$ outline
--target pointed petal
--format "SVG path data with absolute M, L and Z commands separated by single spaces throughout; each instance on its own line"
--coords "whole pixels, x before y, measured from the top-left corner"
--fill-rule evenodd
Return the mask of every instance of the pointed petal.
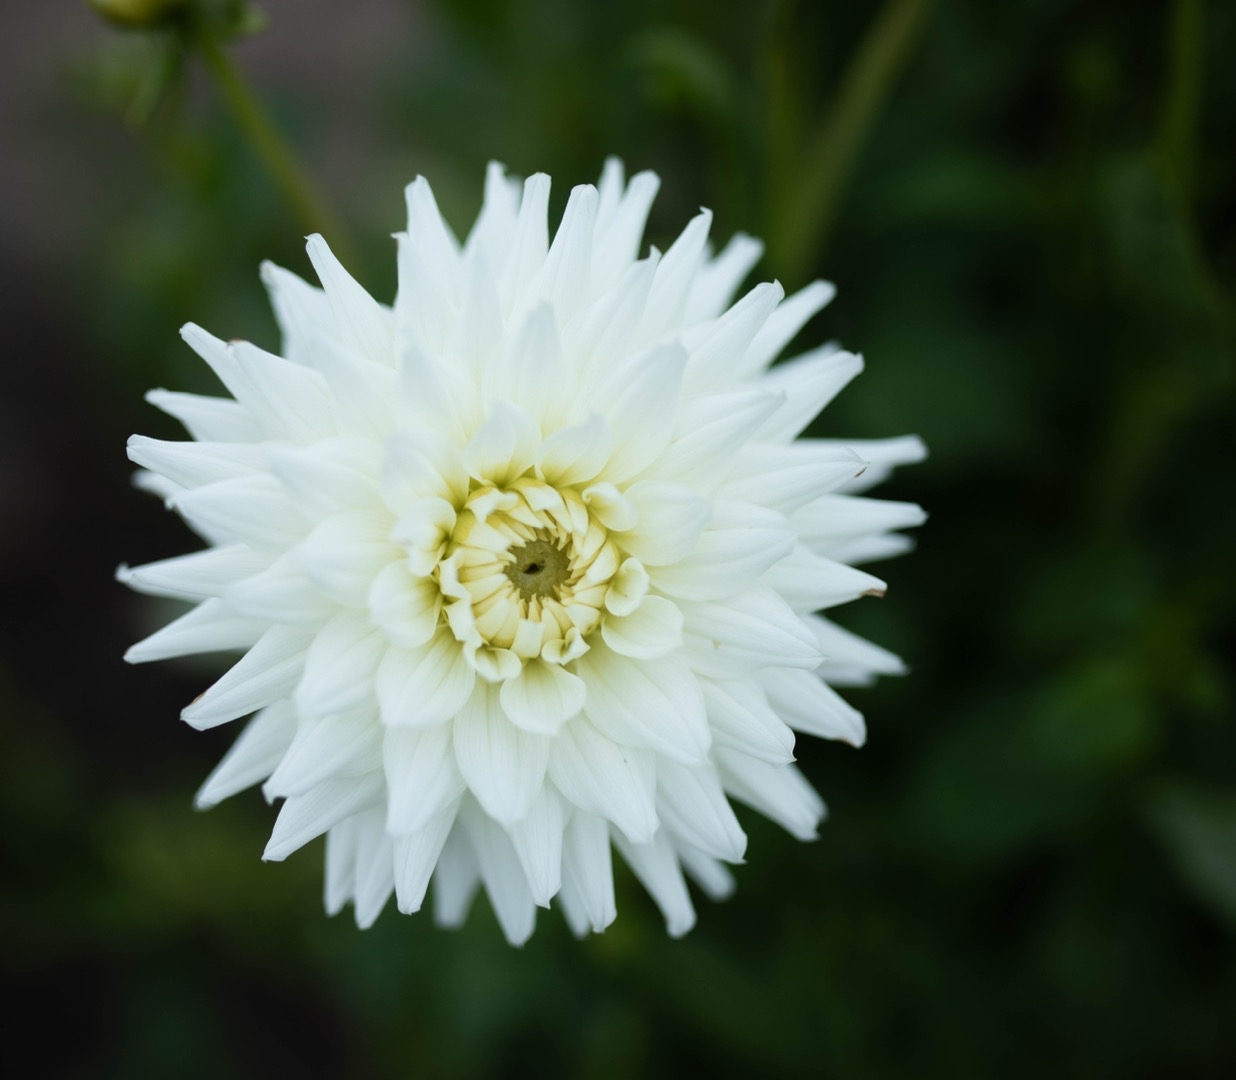
M 540 790 L 529 810 L 519 821 L 508 827 L 508 831 L 523 870 L 534 901 L 539 907 L 548 907 L 553 896 L 557 894 L 561 886 L 565 812 L 561 797 L 551 786 L 545 785 Z
M 815 839 L 818 825 L 826 813 L 825 804 L 794 765 L 774 766 L 727 748 L 718 748 L 715 757 L 726 791 L 734 797 L 773 820 L 801 841 Z
M 272 772 L 293 740 L 296 730 L 296 718 L 289 702 L 281 701 L 262 710 L 255 715 L 202 785 L 195 796 L 194 805 L 199 809 L 207 809 L 236 794 L 265 780 Z
M 685 764 L 695 764 L 706 758 L 710 739 L 701 693 L 696 679 L 683 660 L 675 656 L 637 661 L 624 657 L 598 643 L 575 664 L 588 689 L 584 713 L 598 730 L 624 746 L 649 748 Z
M 615 652 L 627 657 L 639 659 L 653 659 L 664 656 L 678 648 L 683 641 L 683 615 L 673 602 L 662 597 L 650 595 L 645 597 L 634 611 L 626 615 L 608 614 L 602 624 L 602 636 L 607 645 Z
M 465 658 L 463 649 L 447 629 L 441 628 L 426 645 L 413 649 L 390 648 L 379 665 L 375 682 L 383 723 L 388 725 L 424 728 L 444 723 L 453 718 L 468 699 L 476 682 L 475 671 Z
M 662 758 L 657 765 L 657 807 L 663 830 L 708 854 L 732 863 L 741 862 L 745 852 L 747 839 L 726 797 L 716 771 L 712 764 L 689 768 Z
M 304 795 L 290 798 L 284 802 L 263 855 L 264 861 L 280 861 L 346 818 L 379 804 L 383 797 L 384 781 L 379 771 L 364 776 L 330 780 L 320 784 Z
M 512 724 L 529 733 L 556 734 L 565 722 L 578 714 L 583 706 L 585 698 L 585 685 L 581 679 L 558 664 L 550 664 L 538 659 L 525 663 L 520 674 L 501 685 L 500 700 L 503 711 Z
M 306 716 L 326 716 L 375 706 L 374 675 L 388 645 L 384 635 L 373 626 L 366 613 L 350 611 L 338 614 L 320 629 L 305 654 L 303 674 L 293 696 L 299 713 Z
M 815 673 L 799 670 L 773 668 L 760 673 L 759 681 L 767 694 L 769 705 L 791 728 L 821 738 L 841 740 L 860 748 L 867 738 L 863 714 L 847 703 Z
M 765 587 L 755 587 L 721 601 L 681 604 L 686 619 L 684 639 L 686 654 L 693 668 L 703 674 L 718 678 L 732 677 L 768 666 L 798 666 L 812 669 L 820 663 L 822 650 L 813 633 L 776 593 Z
M 467 786 L 456 764 L 452 725 L 444 725 L 423 730 L 404 728 L 386 728 L 383 744 L 383 761 L 388 791 L 387 828 L 393 835 L 404 836 L 427 828 L 432 820 L 446 808 L 456 803 Z
M 650 752 L 621 748 L 587 722 L 578 719 L 568 724 L 552 742 L 549 761 L 549 775 L 556 787 L 569 802 L 587 812 L 608 819 L 636 842 L 649 839 L 658 827 L 654 805 L 655 759 Z
M 660 830 L 651 843 L 633 844 L 619 833 L 614 833 L 614 843 L 663 914 L 669 935 L 676 938 L 683 936 L 694 926 L 696 917 L 678 859 L 664 830 Z
M 313 634 L 297 628 L 274 626 L 227 672 L 182 712 L 182 718 L 193 727 L 203 730 L 232 720 L 269 705 L 290 694 L 299 679 L 303 668 L 305 653 Z
M 459 770 L 479 803 L 488 815 L 504 825 L 511 825 L 526 814 L 544 782 L 549 754 L 549 739 L 523 731 L 508 720 L 499 703 L 497 689 L 487 684 L 480 684 L 456 717 L 454 725 L 454 748 Z
M 450 832 L 455 823 L 460 803 L 458 798 L 430 817 L 421 828 L 414 832 L 393 836 L 395 888 L 398 907 L 402 913 L 409 914 L 420 910 L 431 878 Z

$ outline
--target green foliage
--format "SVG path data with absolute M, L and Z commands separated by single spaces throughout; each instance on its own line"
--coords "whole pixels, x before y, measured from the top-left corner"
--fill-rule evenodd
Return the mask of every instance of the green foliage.
M 29 432 L 31 462 L 65 439 L 40 487 L 69 507 L 9 558 L 12 625 L 0 666 L 0 803 L 11 884 L 0 899 L 0 949 L 27 1002 L 81 1025 L 62 1046 L 34 1045 L 23 1074 L 104 1077 L 259 1075 L 751 1075 L 1198 1078 L 1236 1074 L 1236 743 L 1232 677 L 1236 503 L 1231 497 L 1236 86 L 1229 71 L 1236 9 L 1220 3 L 1122 4 L 1037 0 L 862 4 L 442 0 L 401 10 L 355 55 L 281 4 L 257 52 L 236 54 L 282 134 L 336 203 L 354 244 L 356 275 L 389 300 L 400 183 L 424 172 L 460 232 L 477 209 L 485 160 L 554 175 L 556 206 L 612 152 L 664 178 L 648 239 L 662 245 L 701 203 L 717 211 L 716 239 L 741 229 L 771 240 L 760 274 L 796 289 L 818 274 L 839 282 L 839 300 L 803 332 L 803 347 L 833 338 L 865 353 L 868 368 L 812 431 L 868 438 L 918 431 L 933 454 L 880 493 L 921 502 L 932 513 L 914 556 L 878 567 L 890 594 L 840 610 L 837 619 L 905 655 L 912 674 L 851 695 L 869 719 L 864 751 L 803 740 L 797 753 L 833 810 L 819 843 L 804 847 L 748 814 L 751 844 L 735 898 L 719 906 L 700 898 L 700 926 L 673 943 L 633 880 L 620 880 L 619 921 L 602 937 L 577 944 L 551 912 L 523 951 L 508 949 L 483 901 L 457 935 L 388 910 L 368 933 L 320 913 L 320 847 L 273 866 L 258 859 L 273 815 L 255 792 L 198 816 L 190 793 L 227 744 L 227 732 L 189 733 L 174 717 L 210 676 L 199 664 L 127 672 L 118 656 L 157 614 L 106 581 L 113 566 L 194 546 L 152 501 L 127 492 L 123 440 L 133 429 L 176 437 L 139 399 L 149 385 L 207 389 L 210 379 L 175 337 L 184 320 L 271 346 L 276 338 L 255 271 L 264 256 L 305 274 L 301 220 L 214 94 L 159 95 L 197 65 L 181 38 L 112 41 L 81 97 L 122 110 L 145 79 L 160 88 L 139 142 L 109 127 L 108 153 L 90 158 L 90 131 L 61 118 L 75 160 L 89 161 L 100 202 L 49 284 L 26 284 L 20 398 L 0 432 Z M 281 80 L 277 62 L 316 43 L 313 80 Z M 382 69 L 332 113 L 335 95 Z

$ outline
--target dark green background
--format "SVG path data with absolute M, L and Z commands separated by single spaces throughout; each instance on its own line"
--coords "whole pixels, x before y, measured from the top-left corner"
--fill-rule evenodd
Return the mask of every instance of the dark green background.
M 255 269 L 264 256 L 307 274 L 302 223 L 286 210 L 193 59 L 139 130 L 131 103 L 172 58 L 155 40 L 106 28 L 82 4 L 6 5 L 3 10 L 3 388 L 0 392 L 0 821 L 3 825 L 0 961 L 19 998 L 0 1043 L 10 1075 L 92 1077 L 804 1074 L 844 1077 L 1222 1077 L 1236 1075 L 1236 756 L 1231 659 L 1236 532 L 1231 294 L 1236 281 L 1236 4 L 1042 0 L 837 3 L 303 2 L 269 2 L 270 27 L 233 52 L 339 214 L 359 277 L 389 300 L 403 183 L 423 171 L 458 229 L 476 212 L 485 160 L 554 175 L 556 206 L 612 152 L 664 178 L 649 237 L 663 245 L 702 203 L 715 209 L 718 239 L 740 229 L 771 239 L 760 273 L 797 288 L 818 274 L 838 282 L 840 298 L 803 332 L 803 346 L 837 337 L 869 363 L 816 430 L 836 436 L 923 435 L 933 455 L 881 491 L 931 511 L 915 554 L 882 567 L 890 595 L 842 610 L 839 619 L 905 655 L 912 674 L 851 696 L 869 717 L 868 748 L 800 742 L 800 758 L 833 810 L 820 842 L 804 847 L 749 814 L 750 848 L 736 897 L 720 907 L 701 898 L 698 929 L 675 943 L 628 874 L 619 881 L 619 921 L 603 936 L 577 944 L 550 913 L 524 950 L 506 947 L 484 900 L 460 934 L 388 911 L 370 932 L 322 915 L 320 844 L 277 866 L 258 861 L 274 814 L 254 791 L 201 815 L 189 798 L 232 734 L 191 732 L 176 714 L 209 680 L 208 663 L 127 669 L 121 651 L 168 614 L 111 582 L 113 567 L 191 549 L 189 534 L 128 484 L 123 441 L 132 430 L 171 437 L 176 428 L 140 402 L 146 386 L 208 389 L 208 377 L 175 333 L 190 318 L 222 335 L 276 341 Z

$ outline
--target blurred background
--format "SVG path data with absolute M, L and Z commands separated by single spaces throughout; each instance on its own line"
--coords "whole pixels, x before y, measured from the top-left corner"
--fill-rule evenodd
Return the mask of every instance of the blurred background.
M 664 178 L 648 239 L 669 241 L 700 204 L 716 210 L 716 239 L 744 229 L 770 242 L 758 273 L 794 289 L 823 275 L 841 294 L 799 337 L 803 348 L 836 337 L 869 366 L 814 431 L 862 438 L 921 433 L 933 454 L 878 493 L 923 503 L 932 516 L 912 557 L 879 566 L 890 595 L 840 610 L 839 620 L 903 654 L 912 674 L 850 695 L 869 718 L 865 750 L 802 740 L 799 758 L 833 811 L 818 843 L 804 847 L 754 815 L 736 897 L 719 907 L 701 898 L 698 929 L 675 943 L 629 874 L 619 878 L 619 921 L 604 935 L 578 944 L 551 913 L 522 951 L 506 946 L 483 899 L 459 934 L 388 910 L 370 932 L 321 913 L 321 843 L 279 865 L 259 861 L 274 815 L 255 790 L 201 815 L 190 800 L 233 732 L 195 733 L 176 718 L 216 670 L 207 662 L 127 668 L 120 654 L 169 614 L 112 582 L 113 568 L 191 550 L 197 541 L 152 499 L 131 489 L 123 444 L 131 432 L 180 437 L 140 396 L 151 385 L 211 391 L 210 375 L 176 336 L 185 320 L 274 348 L 277 338 L 256 269 L 266 256 L 307 276 L 306 213 L 289 209 L 197 55 L 178 52 L 173 34 L 122 29 L 69 0 L 0 8 L 0 298 L 4 373 L 0 388 L 0 966 L 16 990 L 0 1051 L 8 1075 L 63 1077 L 678 1075 L 972 1076 L 1221 1077 L 1236 1075 L 1236 733 L 1232 705 L 1236 535 L 1232 296 L 1236 281 L 1236 5 L 1215 0 L 938 0 L 577 3 L 569 0 L 262 0 L 266 26 L 225 46 L 334 210 L 326 232 L 376 296 L 391 299 L 403 184 L 423 172 L 459 232 L 477 211 L 485 160 L 554 176 L 556 207 L 613 153 Z

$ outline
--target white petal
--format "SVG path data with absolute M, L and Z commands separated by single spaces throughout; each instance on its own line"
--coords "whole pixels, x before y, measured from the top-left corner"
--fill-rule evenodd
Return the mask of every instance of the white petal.
M 357 928 L 368 929 L 375 922 L 394 888 L 393 844 L 383 828 L 383 815 L 380 807 L 375 807 L 356 815 L 354 912 Z
M 510 403 L 499 402 L 463 450 L 462 461 L 467 473 L 476 480 L 503 486 L 513 481 L 533 465 L 540 440 L 540 432 L 535 422 L 526 411 Z
M 260 441 L 266 436 L 261 426 L 241 404 L 231 399 L 171 391 L 164 389 L 152 389 L 146 393 L 145 400 L 182 423 L 193 439 L 204 441 L 251 443 Z
M 395 404 L 404 428 L 416 432 L 436 430 L 448 446 L 461 446 L 480 422 L 482 403 L 472 376 L 459 364 L 449 363 L 432 354 L 414 328 L 406 327 L 401 330 L 398 342 L 399 356 Z
M 376 480 L 381 458 L 380 448 L 373 441 L 354 437 L 339 437 L 296 448 L 272 448 L 269 455 L 271 471 L 277 476 L 302 512 L 316 520 L 349 508 L 372 505 L 376 497 Z
M 414 832 L 393 837 L 395 888 L 398 907 L 402 913 L 409 914 L 420 910 L 432 875 L 436 867 L 444 845 L 456 820 L 459 804 L 457 799 L 429 818 L 423 827 Z
M 329 828 L 326 834 L 326 844 L 324 894 L 324 907 L 329 916 L 337 915 L 355 894 L 357 842 L 361 815 L 354 815 Z
M 796 438 L 833 399 L 863 368 L 863 357 L 826 346 L 774 367 L 758 384 L 762 390 L 784 393 L 784 403 L 761 427 L 754 436 L 758 440 L 785 444 Z
M 227 672 L 207 690 L 182 711 L 182 719 L 199 730 L 217 726 L 269 705 L 290 694 L 300 677 L 306 651 L 313 634 L 297 628 L 276 626 L 268 630 L 256 644 Z
M 549 299 L 561 320 L 569 319 L 589 295 L 593 229 L 598 203 L 598 192 L 592 185 L 579 185 L 572 189 L 558 229 L 548 252 L 536 289 L 537 293 Z
M 800 840 L 816 839 L 818 825 L 827 813 L 823 802 L 794 765 L 774 766 L 727 748 L 718 748 L 715 757 L 727 792 L 776 822 Z
M 372 772 L 381 765 L 382 730 L 375 713 L 367 710 L 355 713 L 310 719 L 301 717 L 296 734 L 285 755 L 264 786 L 263 792 L 269 802 L 277 798 L 304 794 L 319 783 L 332 778 Z
M 778 282 L 759 284 L 723 315 L 716 319 L 704 340 L 690 351 L 685 381 L 688 388 L 698 391 L 733 381 L 739 362 L 757 334 L 784 296 L 784 290 Z
M 762 575 L 761 582 L 777 591 L 795 611 L 806 613 L 842 604 L 862 596 L 884 596 L 887 586 L 882 580 L 849 566 L 814 554 L 803 545 L 798 545 L 793 551 Z
M 581 495 L 591 514 L 611 531 L 619 532 L 632 529 L 638 521 L 638 515 L 633 504 L 611 483 L 601 482 L 584 489 Z
M 686 620 L 684 640 L 687 655 L 693 668 L 703 674 L 718 678 L 734 677 L 767 666 L 795 666 L 814 668 L 821 660 L 822 650 L 801 616 L 796 615 L 777 594 L 764 587 L 755 587 L 721 601 L 681 604 Z
M 704 260 L 708 233 L 712 220 L 712 211 L 703 210 L 687 226 L 666 252 L 658 267 L 646 308 L 642 326 L 643 331 L 650 335 L 657 335 L 680 323 L 695 274 Z
M 417 649 L 390 648 L 378 668 L 375 682 L 383 724 L 421 728 L 430 727 L 451 720 L 471 695 L 477 674 L 465 658 L 463 649 L 447 629 L 441 627 L 431 640 Z
M 585 721 L 578 719 L 568 724 L 552 742 L 549 763 L 549 775 L 556 787 L 569 802 L 587 812 L 608 819 L 636 842 L 650 839 L 658 826 L 654 803 L 655 773 L 654 756 L 649 752 L 620 747 Z
M 800 290 L 782 303 L 756 336 L 740 365 L 740 373 L 749 377 L 763 371 L 781 352 L 811 317 L 828 304 L 835 297 L 836 289 L 830 282 L 816 281 Z
M 665 918 L 669 935 L 676 938 L 685 935 L 694 926 L 696 917 L 678 859 L 664 830 L 659 830 L 652 843 L 638 844 L 629 843 L 621 834 L 614 833 L 614 841 L 620 852 L 656 903 Z
M 598 643 L 575 664 L 588 689 L 584 712 L 598 730 L 624 746 L 649 748 L 688 765 L 705 759 L 710 741 L 702 697 L 697 681 L 682 659 L 672 656 L 636 661 L 620 655 Z
M 507 338 L 498 287 L 491 265 L 483 252 L 476 250 L 469 255 L 464 266 L 463 302 L 454 319 L 454 325 L 448 337 L 442 354 L 449 366 L 465 377 L 472 388 L 476 386 L 479 377 L 493 370 L 495 358 L 500 355 Z M 498 398 L 504 397 L 502 391 L 492 395 Z
M 501 354 L 495 358 L 489 358 L 486 387 L 494 400 L 511 402 L 521 407 L 537 422 L 543 431 L 554 431 L 565 423 L 576 389 L 575 367 L 566 362 L 558 332 L 558 321 L 553 308 L 547 304 L 539 304 L 525 317 Z
M 816 637 L 824 659 L 818 669 L 830 682 L 841 686 L 840 675 L 853 669 L 870 674 L 902 675 L 907 671 L 899 657 L 818 615 L 806 615 L 804 621 Z
M 302 677 L 296 688 L 294 698 L 298 711 L 305 716 L 324 716 L 352 711 L 375 705 L 374 674 L 389 645 L 384 635 L 373 626 L 365 612 L 348 612 L 340 613 L 321 628 L 306 652 Z
M 323 290 L 306 282 L 297 275 L 268 261 L 264 261 L 260 268 L 261 279 L 267 288 L 282 336 L 282 353 L 287 359 L 303 365 L 311 363 L 312 353 L 311 338 L 321 333 L 339 337 L 330 303 Z
M 396 428 L 396 389 L 398 378 L 389 361 L 375 360 L 319 334 L 311 337 L 314 367 L 321 372 L 330 389 L 332 409 L 338 431 L 346 437 L 384 438 Z
M 673 602 L 662 597 L 645 596 L 635 611 L 627 615 L 608 614 L 602 624 L 602 637 L 610 648 L 623 656 L 648 660 L 663 656 L 679 647 L 683 639 L 683 615 Z
M 622 534 L 621 542 L 623 549 L 649 567 L 675 563 L 685 557 L 695 546 L 712 513 L 711 502 L 690 489 L 679 484 L 656 481 L 639 481 L 626 489 L 625 494 L 637 512 L 637 523 L 633 529 Z
M 659 178 L 653 173 L 645 171 L 633 176 L 611 218 L 606 222 L 598 211 L 598 230 L 593 252 L 592 273 L 596 289 L 608 289 L 618 280 L 637 256 L 647 217 L 660 185 Z
M 500 706 L 496 689 L 483 683 L 477 686 L 469 700 L 459 711 L 454 724 L 454 748 L 459 769 L 472 792 L 487 814 L 504 825 L 510 825 L 525 815 L 544 782 L 549 754 L 549 740 L 544 736 L 522 731 L 509 721 Z
M 243 545 L 228 545 L 204 550 L 131 568 L 123 566 L 117 570 L 117 579 L 131 588 L 148 595 L 163 596 L 177 599 L 196 600 L 222 596 L 229 585 L 264 569 L 270 562 L 269 556 L 255 552 Z
M 891 558 L 915 549 L 915 542 L 913 538 L 898 534 L 885 534 L 876 536 L 856 537 L 831 543 L 826 546 L 827 553 L 833 558 L 851 564 L 859 564 Z
M 915 504 L 848 495 L 834 494 L 820 497 L 797 510 L 792 519 L 802 540 L 819 553 L 835 558 L 830 549 L 837 542 L 876 533 L 922 525 L 927 515 Z
M 922 440 L 917 436 L 910 435 L 896 438 L 876 440 L 813 440 L 817 445 L 826 450 L 848 451 L 861 457 L 870 465 L 864 472 L 847 483 L 842 490 L 848 493 L 860 493 L 880 483 L 890 475 L 895 467 L 920 462 L 926 458 L 927 450 Z
M 128 649 L 123 657 L 131 664 L 209 652 L 247 649 L 254 645 L 269 626 L 266 622 L 241 616 L 222 601 L 214 599 L 206 601 Z
M 562 896 L 565 906 L 578 910 L 584 923 L 595 932 L 601 932 L 614 921 L 616 914 L 609 826 L 604 818 L 576 811 L 571 817 L 564 835 L 562 869 Z
M 783 515 L 752 504 L 716 503 L 713 519 L 689 554 L 674 564 L 652 568 L 650 576 L 657 588 L 672 596 L 690 600 L 717 600 L 749 588 L 766 570 L 790 554 L 794 543 L 794 535 Z
M 504 682 L 500 691 L 500 704 L 511 723 L 529 733 L 555 734 L 565 722 L 579 713 L 585 701 L 585 685 L 581 679 L 561 666 L 536 659 L 524 664 L 519 675 Z
M 206 809 L 266 779 L 274 769 L 291 743 L 296 731 L 296 718 L 289 702 L 281 701 L 262 710 L 255 715 L 202 785 L 195 796 L 194 805 L 199 809 Z
M 693 323 L 717 317 L 729 306 L 737 289 L 763 254 L 763 242 L 738 232 L 730 240 L 720 254 L 702 267 L 697 274 L 691 289 L 687 310 L 686 323 Z
M 470 840 L 462 826 L 462 822 L 457 820 L 441 850 L 433 877 L 434 897 L 434 917 L 439 926 L 453 928 L 461 926 L 466 918 L 480 880 L 479 866 Z
M 537 473 L 549 483 L 565 486 L 571 486 L 587 482 L 600 472 L 610 455 L 611 443 L 608 427 L 599 414 L 593 413 L 582 423 L 558 430 L 543 441 L 536 454 Z
M 394 644 L 407 648 L 414 648 L 427 642 L 433 635 L 437 627 L 442 604 L 441 591 L 432 579 L 414 577 L 402 561 L 385 566 L 374 578 L 368 593 L 370 617 Z
M 282 551 L 302 538 L 309 529 L 309 521 L 299 512 L 274 476 L 261 474 L 213 483 L 177 494 L 170 500 L 173 507 L 192 525 L 228 537 L 262 551 Z
M 611 433 L 612 443 L 611 455 L 601 475 L 605 479 L 618 483 L 635 475 L 658 458 L 668 443 L 678 409 L 680 388 L 686 359 L 684 350 L 677 342 L 653 347 L 640 355 L 636 361 L 611 374 L 594 396 L 593 406 L 605 416 Z
M 389 364 L 393 358 L 392 332 L 393 324 L 389 314 L 341 265 L 320 235 L 314 234 L 308 238 L 306 250 L 331 305 L 336 324 L 346 343 L 371 360 Z
M 134 434 L 128 440 L 127 453 L 130 460 L 155 472 L 184 487 L 194 487 L 265 471 L 267 464 L 267 448 L 261 445 L 226 442 L 182 442 L 158 440 Z
M 723 863 L 691 846 L 681 842 L 675 842 L 674 847 L 686 872 L 712 900 L 720 902 L 732 895 L 736 886 L 733 876 Z
M 304 795 L 290 798 L 283 804 L 263 856 L 265 861 L 280 861 L 346 818 L 380 803 L 383 797 L 384 781 L 379 771 L 364 776 L 330 780 L 320 784 Z
M 732 863 L 741 862 L 746 849 L 747 839 L 726 797 L 714 767 L 710 765 L 688 768 L 663 758 L 657 765 L 657 807 L 663 830 L 708 854 Z
M 729 747 L 771 764 L 780 765 L 793 761 L 794 733 L 787 724 L 788 718 L 773 709 L 759 686 L 747 679 L 702 679 L 700 683 L 715 745 Z M 791 671 L 798 675 L 797 669 L 774 669 L 778 671 Z M 808 677 L 818 680 L 818 676 L 803 672 Z
M 526 878 L 535 903 L 541 907 L 548 907 L 553 896 L 557 894 L 561 886 L 565 813 L 562 799 L 552 787 L 543 785 L 529 810 L 520 820 L 509 827 L 508 831 Z
M 333 516 L 319 522 L 295 548 L 293 554 L 296 563 L 322 594 L 341 605 L 356 608 L 366 607 L 372 581 L 381 570 L 400 557 L 400 550 L 387 539 L 390 529 L 390 517 L 384 512 L 362 513 L 356 511 Z
M 491 161 L 487 165 L 482 208 L 465 243 L 465 257 L 475 250 L 483 252 L 492 266 L 500 267 L 507 256 L 514 233 L 519 204 L 521 185 L 506 176 L 505 169 L 500 163 Z
M 380 483 L 382 495 L 391 511 L 401 514 L 417 501 L 428 497 L 444 499 L 457 507 L 462 505 L 468 493 L 468 478 L 459 449 L 446 438 L 430 427 L 414 431 L 402 431 L 387 441 Z
M 465 803 L 461 815 L 474 849 L 482 881 L 505 937 L 510 944 L 520 946 L 528 940 L 535 927 L 536 907 L 524 873 L 510 838 L 501 827 L 476 808 L 475 804 Z
M 325 597 L 298 565 L 294 551 L 277 559 L 265 570 L 233 585 L 224 594 L 225 601 L 237 612 L 256 619 L 289 624 L 322 623 L 338 610 L 336 604 Z
M 859 748 L 865 743 L 866 733 L 863 715 L 845 701 L 815 673 L 791 669 L 769 669 L 759 674 L 759 680 L 767 695 L 770 706 L 792 728 L 821 738 L 839 739 Z
M 548 250 L 548 234 L 547 213 L 551 179 L 544 174 L 534 174 L 526 179 L 509 258 L 502 274 L 500 291 L 506 310 L 510 311 L 522 297 L 526 285 L 534 279 L 540 270 Z
M 648 573 L 641 562 L 634 558 L 626 558 L 621 564 L 611 580 L 605 596 L 605 609 L 615 616 L 625 616 L 634 613 L 648 593 L 650 581 Z
M 684 401 L 674 439 L 648 470 L 649 475 L 658 479 L 690 484 L 715 486 L 715 479 L 726 474 L 728 464 L 770 415 L 780 406 L 781 397 L 758 390 L 743 390 L 689 398 Z
M 816 440 L 800 440 L 785 447 L 766 444 L 753 444 L 743 447 L 737 455 L 728 480 L 718 489 L 721 496 L 732 500 L 754 502 L 789 513 L 810 501 L 850 483 L 868 467 L 867 462 L 848 449 Z
M 400 836 L 418 832 L 429 827 L 433 819 L 456 802 L 467 786 L 455 762 L 452 725 L 441 725 L 430 729 L 386 728 L 383 744 L 383 763 L 388 787 L 387 828 L 393 835 Z
M 404 189 L 408 218 L 407 232 L 427 266 L 447 282 L 449 295 L 458 296 L 461 270 L 459 244 L 440 213 L 429 183 L 423 176 L 419 176 Z
M 209 365 L 225 386 L 271 438 L 288 437 L 296 441 L 307 441 L 333 434 L 334 421 L 328 386 L 319 373 L 264 351 L 246 342 L 225 343 L 190 322 L 181 329 L 181 336 Z

